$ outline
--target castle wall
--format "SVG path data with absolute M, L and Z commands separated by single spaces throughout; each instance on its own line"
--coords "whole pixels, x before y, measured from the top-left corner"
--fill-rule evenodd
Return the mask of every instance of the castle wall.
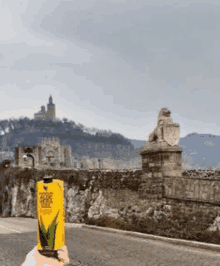
M 15 149 L 15 165 L 18 166 L 19 164 L 19 149 L 17 146 Z
M 42 157 L 42 149 L 39 145 L 38 148 L 38 156 L 37 154 L 38 160 L 38 166 L 43 164 Z
M 23 157 L 25 154 L 23 148 L 19 147 L 18 150 L 18 154 L 19 152 L 18 157 L 18 162 L 19 164 L 18 165 L 22 167 L 26 166 L 25 165 L 25 161 L 24 163 Z
M 60 149 L 61 150 L 60 157 L 60 162 L 63 163 L 65 162 L 65 158 L 64 154 L 65 150 L 64 152 L 65 147 L 63 146 L 61 146 Z
M 26 154 L 23 148 L 21 147 L 16 147 L 15 150 L 15 166 L 24 167 L 32 167 L 33 163 L 33 162 L 32 158 L 28 158 L 28 160 L 26 161 L 24 161 L 23 156 L 26 155 Z M 33 149 L 33 153 L 30 154 L 34 157 L 34 166 L 37 167 L 39 166 L 39 156 L 38 147 L 34 147 Z
M 72 165 L 72 158 L 71 147 L 69 146 L 63 146 L 63 152 L 66 162 L 66 167 L 71 167 Z
M 38 167 L 39 165 L 39 150 L 38 152 L 39 147 L 34 147 L 32 155 L 34 156 L 34 163 L 35 167 Z

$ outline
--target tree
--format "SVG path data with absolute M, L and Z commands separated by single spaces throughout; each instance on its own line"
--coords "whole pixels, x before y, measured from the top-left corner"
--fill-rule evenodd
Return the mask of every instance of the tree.
M 25 117 L 22 119 L 26 122 L 30 121 L 31 119 L 27 117 Z
M 13 120 L 13 119 L 10 118 L 9 121 L 9 127 L 10 133 L 14 131 L 15 127 L 16 128 L 14 124 L 15 124 Z
M 68 119 L 66 118 L 62 118 L 62 122 L 65 123 L 69 122 L 68 121 Z
M 2 139 L 2 145 L 4 151 L 7 147 L 7 139 L 5 135 Z
M 89 134 L 91 134 L 91 129 L 86 127 L 85 128 L 85 132 Z
M 19 126 L 20 129 L 24 129 L 25 127 L 25 122 L 24 118 L 20 117 L 19 118 L 18 122 Z
M 83 124 L 79 123 L 78 122 L 78 126 L 83 132 L 85 130 L 85 126 Z
M 6 130 L 9 126 L 9 121 L 7 120 L 3 120 L 1 121 L 0 122 L 0 126 L 2 130 L 4 133 L 5 135 L 7 133 Z
M 94 135 L 98 132 L 98 129 L 93 127 L 92 129 L 91 127 L 91 134 L 95 134 Z
M 75 122 L 71 120 L 70 122 L 70 126 L 73 128 L 75 128 L 76 124 Z

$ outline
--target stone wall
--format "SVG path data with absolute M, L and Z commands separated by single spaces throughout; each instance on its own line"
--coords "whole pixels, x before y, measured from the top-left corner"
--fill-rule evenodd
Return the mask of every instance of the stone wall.
M 188 178 L 198 178 L 199 176 L 199 179 L 207 179 L 220 180 L 220 171 L 218 170 L 202 170 L 199 169 L 195 170 L 190 170 L 184 171 L 182 172 L 182 176 Z
M 90 212 L 93 217 L 93 212 L 91 208 L 94 204 L 96 210 L 98 208 L 98 212 L 100 215 L 100 207 L 102 210 L 107 209 L 111 212 L 111 207 L 108 208 L 108 203 L 106 203 L 106 191 L 110 189 L 119 191 L 119 189 L 137 190 L 142 171 L 131 171 L 121 172 L 117 171 L 111 172 L 100 171 L 68 170 L 44 170 L 11 168 L 6 170 L 4 175 L 1 179 L 2 183 L 1 183 L 3 190 L 3 196 L 1 204 L 2 208 L 2 217 L 17 217 L 19 216 L 36 218 L 36 197 L 35 193 L 36 189 L 36 182 L 42 179 L 45 175 L 49 175 L 53 174 L 55 179 L 56 178 L 60 179 L 64 181 L 65 210 L 66 216 L 65 214 L 66 221 L 73 222 L 83 222 Z M 97 199 L 100 205 L 97 207 Z
M 210 179 L 204 180 L 206 179 L 200 179 L 199 177 L 191 179 L 192 178 L 178 178 L 171 177 L 169 178 L 164 178 L 164 197 L 169 198 L 174 198 L 178 199 L 195 201 L 200 202 L 206 202 L 212 204 L 219 204 L 220 202 L 220 179 L 218 180 Z
M 24 161 L 23 156 L 26 155 L 24 148 L 20 147 L 16 147 L 15 150 L 15 165 L 22 167 L 26 167 L 31 166 L 32 168 L 32 159 L 30 160 Z M 34 158 L 34 163 L 35 167 L 38 167 L 40 162 L 39 160 L 39 156 L 40 150 L 39 152 L 39 147 L 34 146 L 33 149 L 32 153 L 31 153 Z
M 206 214 L 207 215 L 210 217 L 210 220 L 214 220 L 215 218 L 219 216 L 220 212 L 220 208 L 219 204 L 212 204 L 199 201 L 185 200 L 174 199 L 164 198 L 163 201 L 163 206 L 172 206 L 172 208 L 175 208 L 176 207 L 179 211 L 187 216 L 189 216 L 191 215 L 199 212 L 200 213 L 200 217 L 197 221 L 198 224 L 203 224 L 204 222 L 203 216 L 204 218 Z M 210 224 L 206 224 L 207 228 L 211 225 Z
M 103 215 L 117 218 L 124 219 L 133 215 L 144 217 L 149 214 L 149 210 L 157 210 L 165 205 L 176 206 L 183 212 L 189 214 L 199 209 L 203 213 L 207 213 L 216 217 L 220 210 L 218 196 L 216 188 L 220 187 L 220 179 L 217 172 L 203 172 L 203 178 L 188 178 L 170 177 L 172 178 L 155 177 L 155 186 L 147 190 L 143 191 L 143 185 L 147 183 L 142 178 L 142 171 L 112 171 L 110 172 L 97 170 L 93 171 L 77 170 L 43 170 L 29 169 L 11 168 L 6 170 L 4 175 L 1 175 L 2 186 L 0 189 L 3 193 L 0 204 L 3 210 L 2 217 L 31 217 L 36 218 L 36 181 L 40 180 L 46 175 L 54 174 L 54 177 L 64 181 L 65 209 L 65 218 L 67 222 L 85 222 L 85 218 L 98 218 Z M 156 178 L 159 184 L 159 188 L 164 185 L 163 197 L 158 197 L 155 192 L 157 189 Z M 170 196 L 167 186 L 168 182 L 171 187 L 173 197 Z M 215 180 L 211 179 L 207 180 L 207 175 L 211 176 L 215 176 Z M 188 171 L 188 176 L 192 174 Z M 201 188 L 196 190 L 196 186 Z

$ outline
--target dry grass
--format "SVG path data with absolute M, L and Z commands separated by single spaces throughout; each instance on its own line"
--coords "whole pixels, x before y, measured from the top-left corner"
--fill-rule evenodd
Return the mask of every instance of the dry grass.
M 118 220 L 106 217 L 101 218 L 96 220 L 92 219 L 89 219 L 85 222 L 88 224 L 111 228 L 119 229 L 123 230 L 132 231 L 155 235 L 196 241 L 209 243 L 216 244 L 220 244 L 220 233 L 218 230 L 215 232 L 208 232 L 207 229 L 213 220 L 208 214 L 202 216 L 203 218 L 202 223 L 198 223 L 201 219 L 201 212 L 197 212 L 191 215 L 187 215 L 180 213 L 178 209 L 174 209 L 170 218 L 163 217 L 159 220 L 155 221 L 154 219 L 150 218 L 138 218 L 133 215 L 129 223 L 125 216 L 125 220 Z

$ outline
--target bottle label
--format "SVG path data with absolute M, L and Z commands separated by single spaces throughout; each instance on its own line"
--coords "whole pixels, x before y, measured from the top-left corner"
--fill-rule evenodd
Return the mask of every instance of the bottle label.
M 64 241 L 65 229 L 64 206 L 64 182 L 61 180 L 55 180 L 54 178 L 53 182 L 45 184 L 43 181 L 37 181 L 37 201 L 38 223 L 38 227 L 37 242 L 38 250 L 56 250 L 60 249 L 65 245 Z

